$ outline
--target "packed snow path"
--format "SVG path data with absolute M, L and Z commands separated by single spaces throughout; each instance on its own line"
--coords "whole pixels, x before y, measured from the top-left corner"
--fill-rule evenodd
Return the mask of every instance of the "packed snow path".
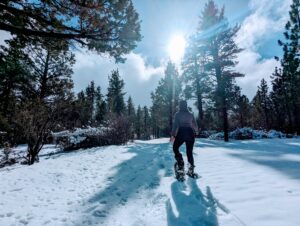
M 241 141 L 235 141 L 227 143 L 202 139 L 197 140 L 194 152 L 196 171 L 202 176 L 197 180 L 188 178 L 184 183 L 177 182 L 174 178 L 173 169 L 173 155 L 167 139 L 161 139 L 146 142 L 138 141 L 126 146 L 110 146 L 57 154 L 42 157 L 40 162 L 32 166 L 18 166 L 8 167 L 0 170 L 0 226 L 32 225 L 36 226 L 45 225 L 70 225 L 149 226 L 186 226 L 190 225 L 205 226 L 239 225 L 260 226 L 279 226 L 286 225 L 293 226 L 300 225 L 299 211 L 300 207 L 300 139 L 284 139 Z

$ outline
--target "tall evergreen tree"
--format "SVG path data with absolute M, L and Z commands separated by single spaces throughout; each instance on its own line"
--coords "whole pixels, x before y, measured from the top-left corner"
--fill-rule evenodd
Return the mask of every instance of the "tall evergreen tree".
M 133 139 L 134 137 L 135 128 L 136 114 L 135 109 L 131 96 L 129 96 L 127 102 L 127 115 L 131 129 L 130 127 L 130 138 Z
M 132 117 L 134 118 L 135 116 L 135 110 L 134 105 L 132 99 L 131 95 L 130 97 L 129 95 L 127 102 L 127 116 Z
M 232 126 L 237 127 L 241 127 L 239 128 L 250 126 L 250 116 L 251 106 L 248 98 L 247 97 L 247 96 L 241 94 L 241 90 L 240 87 L 236 86 L 235 87 L 235 92 L 231 102 L 233 106 L 232 108 L 233 114 L 231 117 Z
M 273 94 L 279 99 L 285 99 L 280 105 L 287 105 L 279 107 L 282 109 L 285 109 L 285 114 L 287 118 L 288 122 L 287 130 L 290 132 L 296 132 L 300 133 L 300 95 L 299 97 L 300 89 L 300 67 L 299 69 L 300 61 L 299 57 L 300 51 L 299 45 L 300 33 L 300 17 L 299 19 L 300 1 L 298 0 L 293 0 L 291 6 L 289 13 L 290 19 L 286 24 L 284 33 L 285 41 L 278 40 L 279 45 L 282 46 L 283 52 L 283 56 L 280 62 L 282 67 L 282 73 L 275 73 L 273 82 Z M 281 94 L 281 89 L 286 90 Z M 280 85 L 283 88 L 279 88 Z
M 136 116 L 136 120 L 135 129 L 137 137 L 137 139 L 141 139 L 142 131 L 142 126 L 143 122 L 142 119 L 143 121 L 142 116 L 142 110 L 140 105 L 138 105 Z
M 253 114 L 254 120 L 254 127 L 259 128 L 270 129 L 271 127 L 271 102 L 268 91 L 268 87 L 267 82 L 263 79 L 262 78 L 261 82 L 260 86 L 259 86 L 256 94 L 252 102 L 254 110 Z
M 77 105 L 79 112 L 79 116 L 81 124 L 81 125 L 85 126 L 89 125 L 89 123 L 91 120 L 91 115 L 89 111 L 89 105 L 88 105 L 86 96 L 84 91 L 82 89 L 77 95 L 76 105 Z
M 140 22 L 136 11 L 131 0 L 113 1 L 109 0 L 85 1 L 76 1 L 68 0 L 64 1 L 48 0 L 47 1 L 41 0 L 30 1 L 26 0 L 6 0 L 0 2 L 0 30 L 6 30 L 23 41 L 35 41 L 47 37 L 51 39 L 57 39 L 75 42 L 91 50 L 95 50 L 100 53 L 106 53 L 118 60 L 123 60 L 123 55 L 129 53 L 136 45 L 141 38 L 140 31 Z
M 91 81 L 89 85 L 84 89 L 86 90 L 81 91 L 77 94 L 77 98 L 76 102 L 77 108 L 80 113 L 79 112 L 80 118 L 80 120 L 84 126 L 96 126 L 102 123 L 105 117 L 107 110 L 105 101 L 101 92 L 101 90 L 100 85 L 96 87 L 94 81 Z
M 184 92 L 187 99 L 191 99 L 191 98 L 196 100 L 196 106 L 198 110 L 198 114 L 197 121 L 199 127 L 203 129 L 204 127 L 204 99 L 207 98 L 208 94 L 210 90 L 210 80 L 208 75 L 205 70 L 204 66 L 206 61 L 205 50 L 205 46 L 197 41 L 198 33 L 190 38 L 188 45 L 186 49 L 184 58 L 182 64 L 183 72 L 183 76 L 185 84 L 186 84 Z
M 162 135 L 169 135 L 172 127 L 173 117 L 176 110 L 176 106 L 178 105 L 180 94 L 181 96 L 181 83 L 177 69 L 173 63 L 169 62 L 167 65 L 165 72 L 165 77 L 160 80 L 159 84 L 154 93 L 151 94 L 152 102 L 152 116 L 157 124 L 157 126 L 161 131 Z
M 75 62 L 75 58 L 74 54 L 69 51 L 69 47 L 67 43 L 62 41 L 45 39 L 38 42 L 36 42 L 27 45 L 24 51 L 30 58 L 32 62 L 31 66 L 32 72 L 36 77 L 37 82 L 36 87 L 36 94 L 41 100 L 45 100 L 51 98 L 52 100 L 56 97 L 61 96 L 65 96 L 69 95 L 73 86 L 73 82 L 71 76 L 73 73 L 72 67 Z
M 290 129 L 287 129 L 292 127 L 292 119 L 291 112 L 289 108 L 289 104 L 287 100 L 287 93 L 286 95 L 282 74 L 282 69 L 276 67 L 274 72 L 271 77 L 273 79 L 272 82 L 272 90 L 270 94 L 270 96 L 272 103 L 272 107 L 274 110 L 274 115 L 275 113 L 274 119 L 275 121 L 274 128 L 281 131 L 290 131 Z
M 109 77 L 109 82 L 107 96 L 107 106 L 109 111 L 113 113 L 117 113 L 119 116 L 121 113 L 125 113 L 125 109 L 124 94 L 125 96 L 124 89 L 124 81 L 120 78 L 119 71 L 114 69 Z
M 205 66 L 215 81 L 215 105 L 220 117 L 220 121 L 222 121 L 224 133 L 224 140 L 228 142 L 228 112 L 229 106 L 228 99 L 233 88 L 235 77 L 239 77 L 244 75 L 234 71 L 234 67 L 237 63 L 236 59 L 237 55 L 241 50 L 235 43 L 234 38 L 239 30 L 239 26 L 230 27 L 228 22 L 224 14 L 224 7 L 220 10 L 216 5 L 213 0 L 209 0 L 204 9 L 200 18 L 199 29 L 201 32 L 197 40 L 206 46 L 205 55 L 207 61 Z
M 142 138 L 146 140 L 150 139 L 150 135 L 151 131 L 150 129 L 151 121 L 149 111 L 147 106 L 144 106 L 143 108 L 142 115 L 143 119 L 142 124 Z
M 97 124 L 101 124 L 103 121 L 105 117 L 106 113 L 106 104 L 104 98 L 104 96 L 102 95 L 100 86 L 99 85 L 96 89 L 96 94 L 95 115 L 95 119 L 97 123 Z
M 34 92 L 34 86 L 35 76 L 31 73 L 29 65 L 31 64 L 31 62 L 27 55 L 23 53 L 22 47 L 18 45 L 18 43 L 11 41 L 8 47 L 2 46 L 0 52 L 0 113 L 5 117 L 12 118 L 16 106 L 20 101 L 25 99 Z
M 86 105 L 89 115 L 89 119 L 91 125 L 94 121 L 96 102 L 96 89 L 94 81 L 91 81 L 89 85 L 86 87 L 85 92 Z

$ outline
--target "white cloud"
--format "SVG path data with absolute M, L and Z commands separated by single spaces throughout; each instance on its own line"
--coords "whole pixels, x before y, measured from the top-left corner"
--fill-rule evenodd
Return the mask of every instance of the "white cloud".
M 273 1 L 265 0 L 251 0 L 249 4 L 250 10 L 252 12 L 249 16 L 244 19 L 236 40 L 239 45 L 243 48 L 255 49 L 256 45 L 262 40 L 260 39 L 265 39 L 271 36 L 275 33 L 283 30 L 284 26 L 288 19 L 289 14 L 288 13 L 291 4 L 291 0 L 271 0 Z
M 76 52 L 76 63 L 74 67 L 74 73 L 73 78 L 75 87 L 75 93 L 83 89 L 93 80 L 96 85 L 100 85 L 103 93 L 105 93 L 108 85 L 108 76 L 113 69 L 118 69 L 122 78 L 125 82 L 125 91 L 127 92 L 127 96 L 131 95 L 135 104 L 146 105 L 150 105 L 151 101 L 150 94 L 156 87 L 159 80 L 163 75 L 164 71 L 164 67 L 154 67 L 146 64 L 145 59 L 141 55 L 133 53 L 128 54 L 126 62 L 123 64 L 115 64 L 113 59 L 106 57 L 100 56 L 96 54 L 84 52 Z
M 268 81 L 270 81 L 270 76 L 274 71 L 275 66 L 279 66 L 279 63 L 272 58 L 267 59 L 263 59 L 261 55 L 258 51 L 258 47 L 264 40 L 269 39 L 279 32 L 283 32 L 285 23 L 287 22 L 289 16 L 288 11 L 292 0 L 275 0 L 271 1 L 267 0 L 251 0 L 249 4 L 250 9 L 252 12 L 243 22 L 236 38 L 238 45 L 245 50 L 239 54 L 238 59 L 239 62 L 237 66 L 237 70 L 245 74 L 245 77 L 237 79 L 238 84 L 242 87 L 242 92 L 246 94 L 251 99 L 255 94 L 261 79 L 264 78 Z M 277 40 L 273 40 L 271 41 L 277 42 Z
M 270 85 L 270 75 L 274 72 L 274 68 L 280 64 L 274 59 L 273 58 L 269 59 L 262 59 L 260 55 L 254 51 L 246 50 L 239 54 L 239 62 L 236 68 L 241 73 L 245 74 L 245 77 L 241 78 L 237 78 L 237 82 L 240 87 L 242 87 L 242 92 L 247 95 L 250 100 L 252 99 L 255 94 L 257 90 L 257 86 L 259 85 L 262 78 L 266 78 L 265 79 Z

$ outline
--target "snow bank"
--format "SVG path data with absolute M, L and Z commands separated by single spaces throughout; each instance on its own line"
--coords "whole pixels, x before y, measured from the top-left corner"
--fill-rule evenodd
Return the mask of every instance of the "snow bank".
M 54 138 L 54 142 L 58 142 L 62 139 L 68 139 L 69 143 L 72 144 L 78 144 L 85 140 L 88 136 L 103 136 L 105 133 L 109 128 L 101 127 L 95 127 L 97 128 L 92 127 L 89 127 L 85 128 L 75 128 L 75 130 L 73 131 L 66 130 L 64 131 L 56 132 L 52 132 L 52 137 Z
M 283 133 L 279 131 L 273 130 L 268 131 L 258 130 L 253 129 L 249 127 L 244 127 L 246 128 L 238 128 L 233 131 L 229 133 L 229 138 L 232 139 L 240 140 L 251 139 L 257 139 L 270 138 L 268 139 L 277 138 L 284 138 L 288 137 Z M 217 132 L 219 133 L 215 133 L 209 136 L 209 139 L 216 140 L 220 140 L 224 139 L 224 133 L 222 132 Z
M 113 122 L 108 125 L 110 126 L 93 127 L 81 128 L 77 128 L 73 131 L 67 131 L 69 130 L 58 132 L 52 133 L 53 140 L 56 144 L 61 146 L 62 149 L 66 151 L 70 150 L 74 150 L 82 148 L 88 148 L 109 145 L 119 145 L 124 144 L 128 142 L 130 136 L 130 132 L 126 119 L 120 118 L 116 118 Z
M 66 130 L 64 131 L 56 132 L 52 132 L 53 141 L 58 145 L 59 145 L 65 150 L 72 150 L 82 148 L 97 146 L 101 146 L 105 144 L 105 136 L 111 128 L 103 127 L 88 127 L 86 128 L 77 128 L 73 131 Z

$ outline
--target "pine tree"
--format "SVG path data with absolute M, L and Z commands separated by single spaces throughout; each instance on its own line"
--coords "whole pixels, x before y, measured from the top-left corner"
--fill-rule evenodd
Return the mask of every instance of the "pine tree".
M 101 93 L 101 89 L 99 85 L 96 89 L 96 93 L 95 114 L 95 122 L 96 120 L 97 124 L 101 124 L 103 121 L 105 117 L 106 113 L 106 104 L 103 98 L 103 95 Z
M 131 0 L 113 1 L 106 1 L 102 0 L 92 1 L 74 1 L 68 0 L 64 1 L 46 0 L 48 1 L 38 0 L 32 1 L 6 0 L 0 2 L 0 30 L 5 30 L 16 36 L 23 42 L 27 42 L 36 41 L 46 37 L 51 39 L 64 40 L 69 42 L 76 43 L 91 50 L 95 50 L 100 53 L 106 53 L 113 57 L 118 61 L 124 60 L 123 55 L 129 53 L 136 45 L 141 38 L 140 31 L 140 22 L 136 11 Z
M 263 128 L 269 130 L 271 127 L 271 102 L 268 91 L 268 87 L 267 82 L 263 79 L 262 78 L 261 82 L 260 86 L 259 86 L 256 94 L 252 102 L 254 110 L 254 115 L 253 113 L 254 121 L 254 127 L 259 128 Z
M 160 118 L 158 116 L 157 106 L 157 102 L 153 101 L 154 99 L 154 93 L 151 93 L 152 99 L 153 102 L 151 108 L 150 106 L 151 122 L 151 131 L 152 129 L 151 134 L 152 134 L 154 138 L 158 138 L 161 137 L 161 133 L 160 133 L 161 131 L 159 127 L 159 123 L 158 122 Z
M 234 38 L 239 30 L 239 26 L 230 27 L 228 22 L 224 15 L 224 6 L 220 11 L 213 0 L 209 0 L 204 9 L 200 18 L 199 30 L 201 31 L 201 36 L 197 38 L 202 45 L 206 46 L 205 52 L 205 56 L 207 60 L 205 67 L 216 82 L 215 87 L 215 105 L 220 117 L 220 121 L 222 121 L 224 133 L 224 140 L 228 142 L 228 112 L 229 106 L 228 99 L 233 89 L 235 77 L 239 77 L 244 75 L 234 71 L 234 67 L 237 63 L 236 60 L 237 54 L 242 50 L 235 44 Z
M 285 41 L 278 40 L 279 45 L 282 46 L 283 52 L 283 56 L 281 60 L 282 72 L 281 74 L 274 74 L 273 86 L 277 86 L 273 90 L 273 94 L 279 99 L 285 99 L 281 105 L 286 105 L 285 107 L 281 106 L 280 108 L 286 110 L 285 114 L 287 118 L 288 124 L 287 128 L 288 132 L 296 132 L 300 133 L 300 95 L 299 97 L 300 89 L 300 69 L 299 71 L 300 61 L 299 56 L 300 52 L 299 48 L 300 28 L 300 20 L 299 16 L 300 2 L 299 0 L 293 0 L 291 6 L 289 14 L 290 18 L 286 24 L 284 33 Z M 282 89 L 286 90 L 282 93 L 276 93 L 276 91 L 280 92 L 281 88 Z M 282 85 L 282 88 L 277 87 Z M 282 96 L 281 98 L 278 96 Z
M 90 83 L 85 90 L 85 97 L 87 110 L 89 114 L 89 118 L 90 124 L 92 124 L 94 123 L 96 102 L 96 90 L 94 81 L 91 81 Z
M 136 117 L 135 132 L 136 130 L 137 139 L 141 139 L 142 127 L 143 122 L 142 121 L 142 112 L 141 107 L 142 106 L 138 105 Z
M 103 121 L 104 120 L 107 113 L 107 108 L 106 103 L 104 99 L 104 97 L 101 92 L 101 87 L 99 86 L 96 87 L 94 81 L 91 81 L 89 85 L 86 87 L 84 91 L 80 91 L 77 95 L 76 105 L 80 115 L 80 119 L 82 123 L 82 125 L 87 126 L 99 126 Z
M 235 90 L 234 95 L 231 101 L 232 105 L 233 105 L 232 108 L 233 114 L 230 121 L 231 121 L 233 126 L 242 128 L 245 127 L 250 126 L 250 114 L 251 106 L 248 98 L 247 97 L 247 96 L 241 94 L 241 90 L 240 87 L 236 86 L 235 85 Z
M 26 99 L 34 93 L 34 86 L 35 76 L 31 73 L 29 65 L 31 64 L 31 62 L 27 55 L 23 52 L 22 48 L 17 42 L 11 41 L 8 47 L 1 46 L 0 57 L 0 113 L 5 117 L 9 117 L 9 122 L 13 115 L 17 104 L 21 101 Z
M 196 37 L 200 35 L 198 33 L 190 38 L 188 45 L 186 49 L 184 59 L 182 65 L 184 82 L 186 84 L 184 92 L 187 99 L 191 99 L 191 98 L 196 100 L 196 106 L 198 110 L 197 124 L 200 128 L 204 129 L 204 98 L 207 98 L 208 94 L 210 90 L 210 83 L 208 75 L 205 71 L 204 65 L 206 61 L 205 54 L 205 46 L 198 42 Z
M 129 120 L 131 135 L 130 133 L 130 139 L 134 139 L 135 126 L 136 116 L 135 108 L 132 100 L 131 96 L 129 96 L 127 102 L 127 116 Z
M 72 67 L 75 62 L 75 57 L 73 53 L 69 51 L 68 43 L 64 42 L 60 42 L 57 40 L 53 40 L 45 39 L 38 42 L 33 43 L 27 45 L 24 51 L 30 58 L 32 62 L 31 66 L 32 72 L 36 77 L 37 82 L 36 87 L 36 91 L 38 98 L 45 101 L 49 101 L 49 97 L 51 98 L 50 101 L 59 96 L 66 96 L 70 94 L 73 87 L 73 82 L 71 78 L 73 72 Z
M 134 118 L 135 116 L 135 110 L 134 105 L 132 99 L 131 95 L 130 97 L 129 95 L 127 102 L 127 116 L 132 117 Z
M 113 70 L 111 74 L 111 76 L 109 76 L 109 82 L 107 96 L 107 106 L 109 111 L 113 113 L 115 113 L 119 115 L 123 113 L 125 113 L 125 107 L 124 96 L 125 94 L 123 90 L 125 85 L 123 80 L 120 78 L 119 71 L 117 70 Z
M 272 82 L 272 90 L 270 94 L 270 96 L 272 103 L 272 108 L 274 109 L 275 119 L 274 119 L 276 123 L 275 122 L 274 128 L 281 131 L 287 131 L 287 128 L 291 128 L 292 126 L 292 119 L 290 110 L 288 107 L 287 95 L 286 94 L 283 80 L 282 75 L 282 69 L 279 69 L 276 67 L 274 72 L 271 77 L 273 79 Z
M 151 121 L 148 108 L 149 107 L 145 106 L 143 108 L 142 115 L 143 119 L 142 124 L 142 133 L 141 131 L 142 137 L 143 139 L 148 140 L 150 139 L 150 125 L 151 125 L 150 123 Z
M 86 96 L 84 91 L 82 89 L 77 95 L 76 106 L 79 111 L 79 116 L 82 127 L 83 126 L 91 125 L 89 123 L 91 120 L 91 115 L 88 109 L 89 109 L 89 106 L 87 102 Z
M 167 65 L 165 72 L 165 77 L 160 80 L 159 84 L 154 93 L 151 94 L 152 101 L 151 114 L 155 123 L 156 121 L 156 126 L 161 131 L 161 135 L 169 135 L 172 127 L 173 117 L 175 113 L 179 100 L 181 93 L 181 82 L 179 78 L 178 71 L 173 63 L 169 62 Z

